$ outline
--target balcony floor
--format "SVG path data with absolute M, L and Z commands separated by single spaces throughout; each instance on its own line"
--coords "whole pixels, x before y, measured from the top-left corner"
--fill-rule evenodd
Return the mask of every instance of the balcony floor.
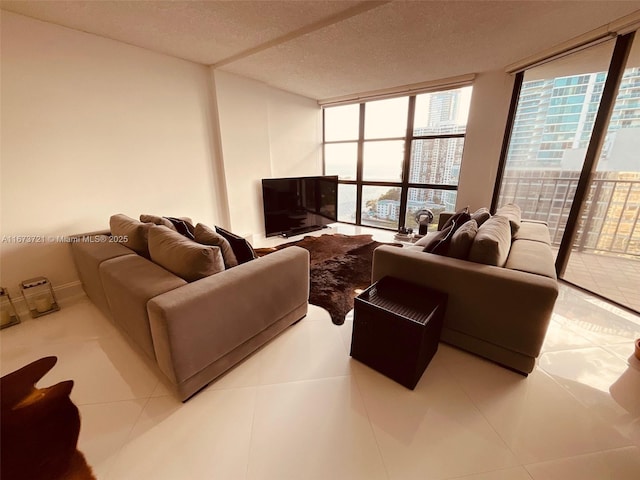
M 636 311 L 640 313 L 640 259 L 636 260 L 626 257 L 574 251 L 571 255 L 565 274 L 564 279 L 578 286 L 598 294 Z

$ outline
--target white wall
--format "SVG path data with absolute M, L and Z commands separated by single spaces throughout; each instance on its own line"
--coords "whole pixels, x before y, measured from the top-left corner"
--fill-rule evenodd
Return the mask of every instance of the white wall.
M 513 86 L 514 77 L 502 71 L 479 73 L 473 84 L 473 90 L 468 121 L 456 205 L 457 209 L 468 205 L 473 210 L 484 206 L 490 207 L 505 129 Z
M 217 70 L 214 74 L 220 128 L 222 152 L 227 189 L 231 230 L 241 235 L 264 234 L 263 208 L 262 204 L 261 179 L 274 177 L 316 175 L 321 174 L 321 111 L 316 101 L 269 87 L 263 83 L 233 74 Z
M 322 174 L 322 157 L 321 153 L 322 131 L 322 121 L 321 110 L 315 100 L 289 93 L 278 89 L 270 88 L 268 92 L 268 113 L 272 177 L 281 177 L 317 175 Z
M 165 215 L 186 215 L 205 223 L 216 223 L 227 200 L 219 195 L 212 124 L 210 70 L 206 67 L 3 11 L 1 21 L 2 48 L 1 161 L 1 203 L 0 232 L 6 239 L 1 245 L 0 283 L 16 293 L 18 281 L 37 275 L 47 275 L 55 286 L 78 281 L 66 244 L 47 242 L 27 246 L 10 242 L 12 236 L 31 235 L 56 236 L 107 228 L 110 214 L 121 212 L 136 218 L 141 212 Z

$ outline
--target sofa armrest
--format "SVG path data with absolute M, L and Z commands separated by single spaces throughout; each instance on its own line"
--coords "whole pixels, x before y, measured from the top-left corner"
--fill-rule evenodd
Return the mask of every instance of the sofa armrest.
M 175 383 L 180 383 L 198 372 L 309 301 L 309 252 L 299 247 L 289 247 L 186 285 L 151 299 L 147 305 L 157 361 L 164 374 Z
M 448 293 L 448 302 L 445 317 L 445 327 L 487 340 L 498 345 L 507 345 L 514 350 L 533 357 L 538 356 L 558 293 L 557 281 L 548 277 L 431 254 L 411 249 L 382 246 L 374 250 L 372 283 L 385 276 L 392 276 Z

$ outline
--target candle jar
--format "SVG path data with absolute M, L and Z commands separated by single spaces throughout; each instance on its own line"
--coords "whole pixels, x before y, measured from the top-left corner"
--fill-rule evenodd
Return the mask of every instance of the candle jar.
M 10 326 L 20 323 L 20 319 L 17 313 L 10 296 L 8 292 L 5 287 L 0 287 L 0 330 Z
M 23 297 L 28 308 L 33 319 L 43 315 L 60 310 L 56 300 L 52 285 L 46 277 L 37 277 L 23 281 L 20 285 Z

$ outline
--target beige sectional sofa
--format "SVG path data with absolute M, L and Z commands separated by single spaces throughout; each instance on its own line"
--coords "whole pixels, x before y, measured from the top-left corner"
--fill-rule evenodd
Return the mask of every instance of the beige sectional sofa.
M 558 287 L 548 229 L 544 223 L 521 221 L 516 233 L 510 234 L 508 219 L 505 233 L 508 239 L 504 253 L 506 260 L 502 265 L 492 265 L 422 251 L 429 240 L 421 241 L 420 245 L 401 248 L 382 246 L 374 251 L 372 278 L 373 283 L 385 276 L 392 276 L 442 291 L 449 294 L 441 340 L 455 346 L 481 356 L 526 375 L 532 371 L 542 346 L 558 292 Z M 496 218 L 493 227 L 497 224 L 505 225 L 504 219 Z M 487 223 L 477 228 L 477 240 Z
M 307 312 L 309 291 L 309 251 L 295 246 L 225 269 L 217 273 L 189 282 L 123 244 L 112 240 L 117 237 L 105 231 L 106 235 L 79 235 L 70 247 L 85 292 L 100 309 L 158 369 L 174 387 L 179 398 L 184 401 L 288 327 L 305 316 Z M 164 235 L 166 227 L 152 227 Z

